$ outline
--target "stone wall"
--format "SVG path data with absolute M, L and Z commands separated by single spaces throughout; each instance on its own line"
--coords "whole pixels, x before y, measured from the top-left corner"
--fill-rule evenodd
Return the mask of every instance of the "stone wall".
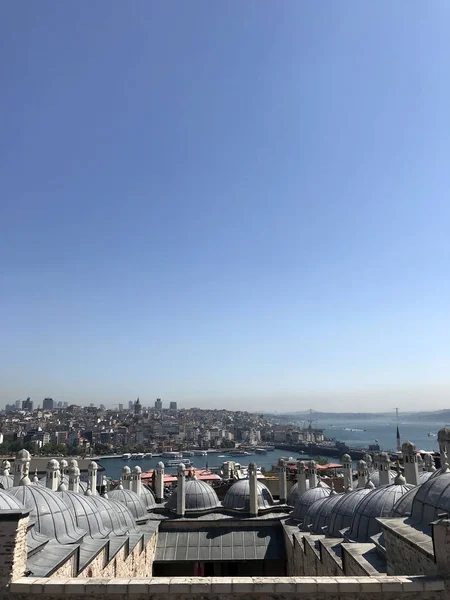
M 450 591 L 445 581 L 437 578 L 410 577 L 340 578 L 207 578 L 95 579 L 44 579 L 24 578 L 12 583 L 7 595 L 1 596 L 6 600 L 30 600 L 32 596 L 47 597 L 57 600 L 66 600 L 67 595 L 73 600 L 83 600 L 88 597 L 92 600 L 128 600 L 132 598 L 140 600 L 232 600 L 238 598 L 249 600 L 264 600 L 269 597 L 273 600 L 441 600 L 447 600 Z
M 26 571 L 27 549 L 27 531 L 29 522 L 28 513 L 21 513 L 2 514 L 0 521 L 0 585 L 5 582 L 23 577 Z
M 62 565 L 52 574 L 52 578 L 59 578 L 76 577 L 78 568 L 78 557 L 77 553 L 73 553 L 69 559 Z
M 384 540 L 386 552 L 388 575 L 394 575 L 400 573 L 407 575 L 426 575 L 433 576 L 437 574 L 437 566 L 430 556 L 420 550 L 417 546 L 413 546 L 407 543 L 405 539 L 397 536 L 385 529 L 384 532 Z

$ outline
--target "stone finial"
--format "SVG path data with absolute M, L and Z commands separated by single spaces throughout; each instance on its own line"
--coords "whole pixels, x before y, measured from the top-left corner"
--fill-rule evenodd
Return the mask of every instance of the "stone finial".
M 2 462 L 3 472 L 2 474 L 6 476 L 7 476 L 10 474 L 11 464 L 8 460 L 3 460 Z
M 58 487 L 58 492 L 62 492 L 67 490 L 67 488 L 64 482 L 61 482 Z
M 37 484 L 39 481 L 37 468 L 36 467 L 35 472 L 33 479 L 33 483 Z
M 88 486 L 84 494 L 86 496 L 92 496 L 92 492 L 90 487 Z M 119 486 L 119 490 L 121 487 L 122 486 Z
M 366 483 L 365 488 L 366 489 L 375 489 L 375 487 L 374 483 L 370 480 Z

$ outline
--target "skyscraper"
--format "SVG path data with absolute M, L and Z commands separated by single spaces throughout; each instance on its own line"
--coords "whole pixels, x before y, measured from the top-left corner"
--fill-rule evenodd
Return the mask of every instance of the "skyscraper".
M 161 399 L 157 399 L 155 402 L 155 409 L 159 411 L 163 410 L 162 409 L 162 401 Z
M 53 410 L 54 406 L 54 402 L 52 398 L 44 398 L 43 403 L 43 410 Z
M 172 411 L 176 411 L 177 409 L 177 402 L 170 402 L 170 410 Z
M 140 415 L 142 410 L 142 407 L 140 403 L 139 397 L 138 397 L 134 405 L 134 414 L 136 415 Z
M 119 411 L 123 411 L 124 409 L 124 405 L 121 403 L 120 402 L 118 406 L 119 410 Z
M 29 412 L 32 412 L 33 410 L 33 401 L 32 401 L 29 396 L 25 401 L 22 401 L 22 410 Z
M 134 404 L 134 402 L 130 400 L 129 403 L 129 410 L 133 410 Z

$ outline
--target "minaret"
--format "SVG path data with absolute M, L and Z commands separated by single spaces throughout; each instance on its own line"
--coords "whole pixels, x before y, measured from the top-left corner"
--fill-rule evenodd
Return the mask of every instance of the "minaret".
M 136 465 L 133 470 L 131 478 L 131 490 L 135 492 L 139 497 L 142 493 L 142 484 L 141 475 L 142 471 L 140 467 L 141 466 Z
M 60 467 L 59 462 L 55 459 L 51 459 L 47 464 L 46 487 L 52 491 L 57 492 L 60 482 Z
M 68 469 L 68 490 L 79 494 L 80 471 L 77 461 L 75 459 L 71 459 Z
M 286 464 L 285 460 L 281 458 L 278 463 L 279 467 L 279 498 L 280 504 L 285 504 L 287 499 L 287 487 L 286 468 Z
M 387 485 L 391 483 L 390 474 L 390 460 L 388 454 L 385 452 L 381 452 L 378 457 L 379 467 L 379 486 Z
M 156 502 L 161 504 L 164 500 L 164 474 L 165 466 L 163 462 L 158 462 L 156 469 L 156 487 L 155 491 L 156 495 Z
M 308 464 L 309 487 L 309 489 L 311 489 L 317 486 L 317 468 L 316 463 L 314 460 L 310 460 Z
M 122 469 L 121 476 L 121 480 L 123 488 L 124 489 L 131 489 L 130 482 L 131 484 L 131 470 L 129 466 L 125 465 Z
M 306 481 L 306 471 L 305 464 L 303 461 L 299 460 L 297 462 L 297 474 L 298 494 L 299 496 L 305 492 L 307 488 Z
M 89 485 L 91 492 L 92 495 L 97 495 L 97 476 L 98 466 L 96 462 L 95 461 L 91 461 L 88 467 L 88 473 Z
M 14 486 L 21 485 L 21 479 L 28 477 L 29 472 L 29 468 L 31 457 L 28 451 L 23 449 L 18 452 L 15 459 L 14 464 Z
M 344 491 L 347 492 L 353 490 L 353 477 L 352 464 L 352 460 L 349 454 L 344 454 L 341 460 L 343 464 L 344 482 Z
M 400 452 L 401 452 L 402 448 L 401 442 L 399 429 L 398 424 L 398 408 L 396 408 L 397 427 L 397 451 Z
M 185 465 L 181 463 L 178 465 L 177 482 L 177 516 L 184 517 L 185 513 L 185 488 L 186 484 L 185 477 Z
M 363 460 L 359 460 L 357 468 L 358 480 L 358 484 L 357 489 L 364 488 L 369 480 L 369 472 L 367 467 L 367 463 Z
M 250 516 L 258 516 L 258 499 L 257 478 L 257 474 L 256 463 L 252 462 L 248 464 L 249 482 L 250 508 Z
M 416 447 L 413 443 L 409 441 L 405 441 L 402 446 L 401 450 L 402 450 L 404 470 L 404 476 L 407 483 L 416 486 L 419 484 L 419 474 L 417 456 Z

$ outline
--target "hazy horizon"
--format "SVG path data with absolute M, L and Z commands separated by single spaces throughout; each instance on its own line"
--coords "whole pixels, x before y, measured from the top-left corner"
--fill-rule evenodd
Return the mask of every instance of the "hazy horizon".
M 449 3 L 408 1 L 367 3 L 255 2 L 172 4 L 58 3 L 43 0 L 37 4 L 8 3 L 2 8 L 0 187 L 0 404 L 31 396 L 37 404 L 46 396 L 63 401 L 112 405 L 141 397 L 145 403 L 177 401 L 180 406 L 212 406 L 253 411 L 319 409 L 323 411 L 400 410 L 441 410 L 450 398 L 450 281 L 447 276 L 450 253 L 449 157 L 450 56 Z

